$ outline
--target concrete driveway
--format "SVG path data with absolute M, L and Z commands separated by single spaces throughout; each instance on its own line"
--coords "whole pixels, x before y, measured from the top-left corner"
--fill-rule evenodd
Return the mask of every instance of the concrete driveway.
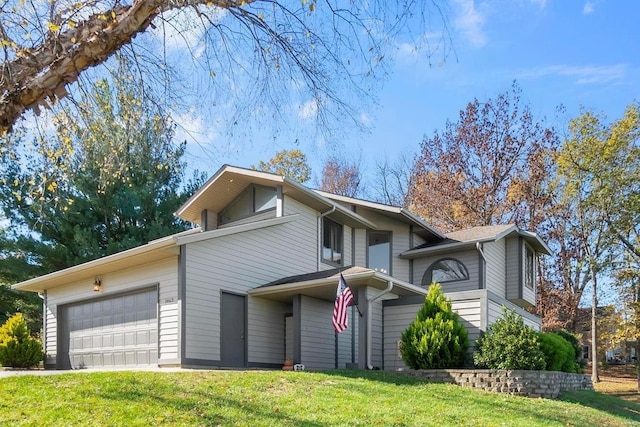
M 111 372 L 134 371 L 163 372 L 174 372 L 189 371 L 187 372 L 195 371 L 194 369 L 168 368 L 148 367 L 150 368 L 138 368 L 106 369 L 89 369 L 67 370 L 45 370 L 41 369 L 25 370 L 4 369 L 0 368 L 0 379 L 14 376 L 33 375 L 39 376 L 46 375 L 73 374 L 79 374 L 97 372 Z

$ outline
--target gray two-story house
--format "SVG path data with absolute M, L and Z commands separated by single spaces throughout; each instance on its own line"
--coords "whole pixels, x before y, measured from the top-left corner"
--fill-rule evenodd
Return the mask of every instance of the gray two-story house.
M 396 369 L 404 366 L 398 352 L 399 336 L 416 315 L 431 282 L 440 282 L 469 331 L 472 340 L 500 315 L 502 304 L 519 312 L 531 326 L 539 327 L 540 320 L 522 308 L 535 305 L 537 257 L 550 251 L 536 235 L 512 225 L 481 227 L 444 235 L 404 209 L 312 190 L 286 177 L 225 165 L 175 213 L 198 226 L 192 230 L 164 238 L 123 252 L 16 284 L 13 288 L 40 293 L 44 301 L 44 344 L 47 367 L 72 368 L 142 366 L 279 368 L 287 358 L 310 369 L 326 369 L 350 367 Z M 348 329 L 336 335 L 331 322 L 339 274 L 343 274 L 358 306 L 351 308 Z

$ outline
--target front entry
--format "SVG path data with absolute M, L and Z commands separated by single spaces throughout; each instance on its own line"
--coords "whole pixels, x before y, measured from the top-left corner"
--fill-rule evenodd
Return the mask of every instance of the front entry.
M 221 363 L 223 367 L 246 367 L 247 360 L 246 355 L 246 296 L 222 292 L 221 297 Z

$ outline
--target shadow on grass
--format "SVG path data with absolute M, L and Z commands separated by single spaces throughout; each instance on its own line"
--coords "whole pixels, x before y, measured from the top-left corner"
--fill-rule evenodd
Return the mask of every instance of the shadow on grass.
M 566 424 L 571 422 L 572 418 L 562 414 L 543 413 L 535 409 L 535 405 L 522 404 L 531 398 L 520 397 L 456 386 L 451 384 L 453 390 L 450 395 L 439 394 L 438 399 L 457 401 L 461 398 L 460 394 L 464 394 L 465 405 L 475 405 L 486 408 L 490 411 L 496 413 L 506 409 L 510 409 L 529 416 L 535 419 Z M 586 391 L 577 391 L 573 392 L 565 392 L 558 400 L 591 408 L 615 416 L 636 422 L 640 421 L 640 404 L 602 393 Z M 342 370 L 334 370 L 321 372 L 329 376 L 336 376 L 382 382 L 397 385 L 410 385 L 443 384 L 399 373 L 380 371 Z M 487 401 L 487 395 L 492 395 L 493 399 Z M 541 399 L 531 399 L 531 402 L 539 402 Z M 474 397 L 473 393 L 478 393 Z
M 634 421 L 640 421 L 640 404 L 622 399 L 619 397 L 591 391 L 575 391 L 571 392 L 565 392 L 561 395 L 560 400 L 592 408 L 604 412 Z

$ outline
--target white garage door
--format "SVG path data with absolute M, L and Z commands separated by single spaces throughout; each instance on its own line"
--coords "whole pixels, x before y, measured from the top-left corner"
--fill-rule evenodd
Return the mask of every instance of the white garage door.
M 61 368 L 116 367 L 142 366 L 157 364 L 158 354 L 157 290 L 154 288 L 140 292 L 122 295 L 64 307 L 61 318 L 63 335 Z

